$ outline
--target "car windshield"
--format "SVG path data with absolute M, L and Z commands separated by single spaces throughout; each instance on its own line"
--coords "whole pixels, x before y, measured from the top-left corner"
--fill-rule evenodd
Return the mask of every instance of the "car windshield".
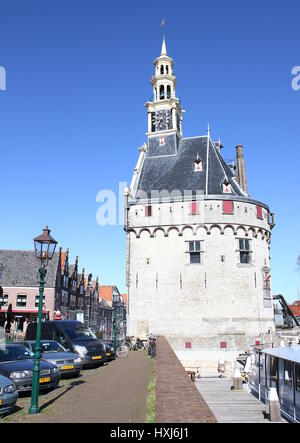
M 65 348 L 64 348 L 57 342 L 41 342 L 41 351 L 42 353 L 53 352 L 66 352 Z M 35 348 L 36 346 L 34 342 L 31 346 L 33 351 L 35 351 Z
M 92 340 L 97 338 L 93 332 L 88 328 L 83 325 L 76 325 L 76 326 L 72 328 L 69 326 L 65 327 L 64 329 L 66 333 L 70 339 L 75 341 L 78 340 Z
M 34 354 L 23 346 L 14 346 L 8 347 L 4 346 L 0 346 L 0 362 L 5 362 L 12 361 L 29 359 L 33 358 Z

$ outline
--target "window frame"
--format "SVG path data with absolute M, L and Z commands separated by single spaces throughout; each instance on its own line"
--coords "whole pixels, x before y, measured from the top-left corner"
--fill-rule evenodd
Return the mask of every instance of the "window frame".
M 242 237 L 237 239 L 238 243 L 238 247 L 237 251 L 239 254 L 239 264 L 244 265 L 248 265 L 252 263 L 252 254 L 253 252 L 251 248 L 251 239 L 247 238 L 242 238 Z M 247 241 L 249 245 L 249 247 L 247 250 L 246 248 L 241 249 L 241 241 L 244 242 L 244 246 L 245 246 Z M 247 262 L 242 261 L 242 253 L 243 255 L 247 254 L 248 259 Z
M 16 301 L 16 307 L 25 307 L 27 306 L 27 302 L 28 298 L 26 294 L 17 294 Z M 21 297 L 25 299 L 25 305 L 23 300 L 22 302 L 18 301 L 18 300 L 19 297 Z
M 263 210 L 262 206 L 258 205 L 256 205 L 257 219 L 262 220 L 263 220 Z
M 204 240 L 188 240 L 186 241 L 187 247 L 186 245 L 187 249 L 186 253 L 189 255 L 189 259 L 188 264 L 191 265 L 201 265 L 203 264 L 203 260 L 202 255 L 204 251 L 201 244 Z M 192 261 L 192 257 L 198 257 L 200 261 Z M 191 249 L 191 244 L 193 244 L 193 249 Z M 200 244 L 198 245 L 196 247 L 196 244 Z
M 199 206 L 198 202 L 191 202 L 190 205 L 190 215 L 195 216 L 195 215 L 199 215 Z
M 152 209 L 152 205 L 148 205 L 146 206 L 145 207 L 145 217 L 152 217 L 153 214 Z
M 4 292 L 2 296 L 0 296 L 0 306 L 3 306 L 8 304 L 8 294 L 4 294 Z
M 234 215 L 234 201 L 232 200 L 223 200 L 223 214 L 226 215 Z M 231 204 L 231 212 L 230 212 L 227 210 L 225 210 L 225 206 L 229 204 L 230 202 Z
M 39 306 L 39 295 L 36 295 L 35 298 L 35 308 L 38 308 Z M 45 306 L 45 295 L 43 295 L 42 306 Z

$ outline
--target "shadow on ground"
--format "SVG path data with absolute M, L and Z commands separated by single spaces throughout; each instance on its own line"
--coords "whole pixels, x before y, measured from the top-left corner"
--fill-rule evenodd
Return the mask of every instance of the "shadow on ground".
M 68 387 L 65 390 L 55 397 L 46 402 L 40 407 L 40 411 L 41 411 L 46 408 L 52 404 L 68 392 L 75 387 L 85 383 L 85 381 L 78 380 L 80 381 L 75 381 L 70 383 Z

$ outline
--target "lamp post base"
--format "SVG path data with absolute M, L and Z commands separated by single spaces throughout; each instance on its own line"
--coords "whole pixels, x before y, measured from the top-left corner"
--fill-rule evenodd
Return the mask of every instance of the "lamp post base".
M 29 411 L 28 410 L 29 415 L 37 414 L 40 413 L 40 408 L 37 406 L 30 406 Z

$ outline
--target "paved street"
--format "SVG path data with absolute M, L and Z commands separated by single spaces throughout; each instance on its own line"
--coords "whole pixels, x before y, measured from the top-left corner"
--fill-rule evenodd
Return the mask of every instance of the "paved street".
M 95 369 L 82 371 L 82 377 L 61 381 L 58 389 L 46 395 L 40 397 L 41 413 L 37 416 L 28 416 L 27 413 L 30 397 L 20 398 L 17 403 L 21 410 L 3 420 L 10 422 L 57 422 L 74 422 L 134 423 L 145 422 L 147 390 L 149 382 L 153 373 L 153 361 L 147 357 L 146 351 L 130 351 L 128 358 L 117 359 L 102 367 Z

